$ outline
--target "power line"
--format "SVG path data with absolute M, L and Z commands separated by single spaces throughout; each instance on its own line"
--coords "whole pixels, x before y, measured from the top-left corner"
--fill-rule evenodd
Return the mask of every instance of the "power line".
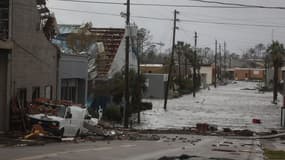
M 85 13 L 95 14 L 100 15 L 104 15 L 111 16 L 122 17 L 118 14 L 112 13 L 101 12 L 89 11 L 80 10 L 72 9 L 59 8 L 55 7 L 49 7 L 50 9 L 59 10 L 72 12 Z
M 180 19 L 181 22 L 191 22 L 196 23 L 211 24 L 225 25 L 240 26 L 256 27 L 275 28 L 285 28 L 285 25 L 275 25 L 259 24 L 255 24 L 239 23 L 225 22 L 221 22 L 205 21 L 194 20 L 184 19 Z
M 81 0 L 55 0 L 58 1 L 71 2 L 86 3 L 91 3 L 95 4 L 94 3 L 98 4 L 102 4 L 117 5 L 125 5 L 125 3 L 115 2 L 108 2 L 104 1 L 106 2 L 102 1 L 95 1 Z
M 257 7 L 247 6 L 227 6 L 209 5 L 190 5 L 182 4 L 184 5 L 170 4 L 166 4 L 148 3 L 131 3 L 132 6 L 141 6 L 158 7 L 169 7 L 186 8 L 226 8 L 230 9 L 239 8 L 255 8 Z M 126 5 L 126 3 L 114 2 L 109 2 L 97 1 L 79 0 L 54 0 L 57 1 L 69 2 L 84 3 L 98 4 L 115 5 Z
M 82 10 L 70 9 L 61 8 L 49 7 L 50 9 L 59 10 L 73 12 L 83 13 L 94 14 L 103 15 L 110 16 L 123 17 L 120 14 L 112 13 L 101 12 L 87 11 Z M 161 20 L 162 21 L 172 21 L 172 19 L 170 18 L 155 17 L 139 16 L 131 16 L 131 17 L 143 19 Z
M 204 3 L 215 4 L 223 5 L 232 6 L 236 6 L 250 8 L 256 8 L 271 9 L 279 9 L 284 10 L 285 8 L 285 7 L 268 6 L 256 5 L 242 4 L 238 3 L 234 3 L 224 2 L 216 1 L 200 0 L 188 0 L 191 1 L 200 2 Z
M 186 4 L 182 5 L 168 4 L 160 4 L 144 3 L 132 3 L 132 5 L 137 6 L 144 6 L 159 7 L 171 7 L 186 8 L 246 8 L 248 7 L 244 7 L 228 6 L 218 6 L 202 5 L 184 5 Z
M 180 19 L 181 22 L 192 23 L 212 24 L 223 25 L 241 26 L 255 27 L 272 28 L 285 28 L 285 25 L 276 25 L 258 24 L 238 23 L 228 22 L 221 22 L 209 21 L 205 21 L 189 19 Z M 84 13 L 96 14 L 101 15 L 113 16 L 122 17 L 118 14 L 112 13 L 94 12 L 92 11 L 87 11 L 70 9 L 58 8 L 54 8 L 50 7 L 51 9 L 67 11 L 73 12 Z M 174 20 L 170 18 L 157 17 L 139 16 L 130 16 L 134 18 L 144 19 L 148 19 L 162 21 L 170 21 Z

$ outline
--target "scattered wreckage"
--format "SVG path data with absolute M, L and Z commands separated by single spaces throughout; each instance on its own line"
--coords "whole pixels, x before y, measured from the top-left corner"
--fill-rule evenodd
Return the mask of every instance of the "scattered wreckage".
M 98 119 L 94 118 L 91 117 L 86 108 L 82 108 L 77 106 L 56 106 L 54 115 L 42 114 L 31 114 L 27 116 L 31 126 L 39 124 L 44 130 L 45 131 L 54 135 L 54 136 L 67 137 L 75 137 L 88 132 L 88 129 L 84 127 L 84 123 L 86 123 L 93 126 L 96 126 L 98 122 Z
M 26 122 L 30 129 L 31 127 L 31 132 L 24 138 L 29 139 L 34 138 L 40 136 L 52 136 L 60 138 L 65 137 L 77 137 L 81 135 L 89 132 L 89 129 L 83 126 L 89 126 L 89 128 L 97 126 L 99 120 L 91 116 L 88 112 L 87 108 L 81 105 L 72 104 L 72 102 L 68 101 L 51 101 L 41 98 L 36 100 L 30 105 L 26 114 Z

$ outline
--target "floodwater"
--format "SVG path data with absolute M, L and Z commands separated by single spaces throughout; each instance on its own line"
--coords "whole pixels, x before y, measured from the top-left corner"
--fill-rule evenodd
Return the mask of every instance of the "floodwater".
M 164 100 L 145 100 L 153 103 L 153 109 L 142 113 L 142 124 L 137 128 L 150 129 L 160 129 L 175 128 L 192 127 L 199 123 L 215 124 L 220 128 L 224 128 L 228 127 L 234 129 L 248 129 L 260 132 L 272 129 L 280 128 L 280 114 L 282 98 L 279 94 L 279 104 L 277 105 L 272 104 L 272 92 L 260 93 L 256 90 L 241 90 L 245 88 L 255 88 L 258 84 L 254 82 L 239 82 L 236 84 L 231 84 L 224 86 L 213 87 L 209 90 L 203 90 L 199 91 L 194 99 L 192 95 L 186 95 L 177 99 L 170 99 L 168 102 L 168 107 L 166 112 L 163 108 Z M 255 118 L 260 119 L 263 124 L 253 124 L 251 120 Z

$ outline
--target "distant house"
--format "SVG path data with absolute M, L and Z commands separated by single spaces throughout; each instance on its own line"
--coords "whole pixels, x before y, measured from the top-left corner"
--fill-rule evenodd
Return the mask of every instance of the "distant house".
M 140 65 L 141 73 L 147 73 L 162 74 L 168 74 L 167 70 L 166 69 L 163 64 L 142 64 Z
M 210 85 L 213 84 L 215 76 L 215 67 L 213 65 L 209 64 L 210 65 L 201 65 L 200 67 L 200 71 L 202 84 Z
M 265 69 L 253 68 L 234 68 L 234 79 L 237 80 L 264 80 L 265 78 Z
M 10 113 L 10 109 L 14 107 L 9 105 L 11 100 L 17 96 L 21 105 L 23 106 L 34 99 L 41 97 L 44 97 L 50 99 L 57 99 L 57 94 L 56 90 L 57 84 L 58 52 L 56 47 L 49 41 L 55 32 L 53 25 L 55 19 L 49 12 L 45 5 L 46 1 L 44 0 L 39 1 L 33 0 L 13 0 L 13 4 L 8 0 L 1 0 L 0 5 L 0 132 L 5 131 L 9 129 L 9 124 L 13 127 L 12 120 L 13 116 L 9 117 Z
M 143 95 L 144 98 L 153 98 L 160 99 L 164 98 L 165 94 L 166 84 L 168 76 L 168 74 L 162 74 L 148 73 L 144 73 L 144 75 L 146 79 L 145 86 L 146 84 L 146 89 Z

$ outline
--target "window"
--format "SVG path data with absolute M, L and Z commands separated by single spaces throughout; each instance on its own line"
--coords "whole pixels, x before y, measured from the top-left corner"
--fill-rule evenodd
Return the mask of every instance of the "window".
M 25 107 L 27 103 L 27 89 L 25 88 L 21 88 L 17 89 L 17 95 L 19 103 L 21 106 L 21 107 Z
M 253 73 L 255 75 L 259 75 L 261 73 L 257 70 L 254 70 Z
M 52 99 L 52 86 L 45 86 L 45 98 L 50 99 Z
M 33 87 L 32 90 L 32 100 L 34 100 L 40 98 L 40 87 Z
M 61 99 L 64 100 L 69 100 L 75 102 L 77 102 L 78 92 L 77 94 L 78 90 L 78 80 L 74 79 L 64 79 L 62 80 L 61 95 Z
M 69 100 L 75 102 L 76 100 L 76 87 L 61 87 L 61 99 L 64 100 Z
M 0 13 L 1 11 L 0 16 L 0 39 L 8 39 L 9 22 L 9 0 L 1 0 L 0 5 Z

